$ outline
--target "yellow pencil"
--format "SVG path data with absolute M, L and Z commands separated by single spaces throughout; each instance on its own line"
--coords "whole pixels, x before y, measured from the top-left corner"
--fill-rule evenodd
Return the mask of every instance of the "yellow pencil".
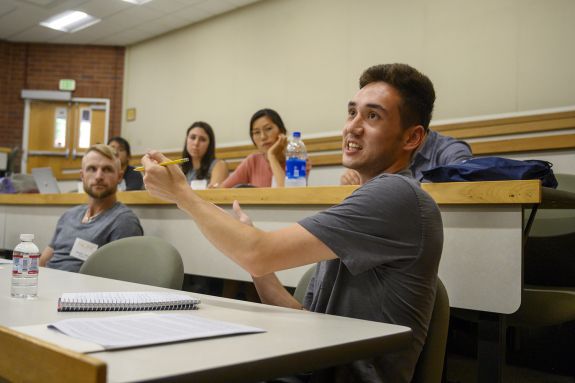
M 164 166 L 175 164 L 181 164 L 189 161 L 189 159 L 187 158 L 183 158 L 179 159 L 162 162 L 157 165 Z M 140 166 L 133 169 L 136 171 L 144 171 L 144 167 L 143 166 Z

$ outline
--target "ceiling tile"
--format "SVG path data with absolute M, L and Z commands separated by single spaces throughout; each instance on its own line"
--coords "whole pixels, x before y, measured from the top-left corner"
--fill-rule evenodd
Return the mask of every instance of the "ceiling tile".
M 132 44 L 205 19 L 260 0 L 153 0 L 141 6 L 134 5 L 118 0 L 0 0 L 0 39 L 17 42 L 26 42 L 80 44 L 100 44 L 121 45 Z M 39 22 L 65 10 L 80 10 L 101 19 L 101 22 L 71 35 L 38 26 Z
M 196 5 L 197 8 L 207 11 L 213 15 L 226 12 L 231 10 L 235 8 L 235 6 L 223 0 L 208 0 L 210 1 L 205 1 Z
M 10 40 L 12 36 L 16 36 L 33 26 L 36 26 L 39 21 L 43 20 L 45 14 L 42 11 L 34 9 L 29 9 L 19 8 L 14 11 L 0 18 L 0 36 Z
M 100 0 L 98 1 L 92 1 L 86 2 L 79 7 L 84 11 L 99 18 L 105 18 L 131 7 L 132 5 L 123 1 L 115 0 Z

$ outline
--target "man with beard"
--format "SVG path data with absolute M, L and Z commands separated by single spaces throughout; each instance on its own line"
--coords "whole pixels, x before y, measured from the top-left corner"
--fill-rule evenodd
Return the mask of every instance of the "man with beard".
M 101 246 L 120 238 L 143 235 L 143 231 L 138 218 L 128 207 L 117 201 L 116 195 L 117 187 L 122 179 L 122 172 L 120 168 L 120 161 L 111 147 L 100 143 L 89 148 L 82 160 L 81 178 L 84 190 L 89 196 L 88 204 L 77 206 L 67 211 L 60 217 L 51 243 L 43 251 L 40 260 L 40 265 L 68 271 L 77 272 L 89 255 Z

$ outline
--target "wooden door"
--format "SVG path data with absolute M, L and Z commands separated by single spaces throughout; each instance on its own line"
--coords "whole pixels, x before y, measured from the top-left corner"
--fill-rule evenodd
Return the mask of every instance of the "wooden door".
M 92 145 L 98 143 L 105 143 L 106 137 L 106 104 L 102 103 L 49 101 L 31 100 L 29 109 L 27 155 L 27 172 L 30 173 L 32 168 L 41 167 L 51 167 L 56 178 L 60 180 L 78 180 L 81 167 L 81 159 L 86 150 Z

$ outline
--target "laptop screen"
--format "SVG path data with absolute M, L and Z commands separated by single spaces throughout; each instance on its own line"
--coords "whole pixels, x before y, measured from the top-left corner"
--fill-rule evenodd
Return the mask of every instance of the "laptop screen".
M 60 193 L 60 190 L 57 181 L 53 175 L 52 170 L 49 166 L 44 168 L 32 168 L 31 172 L 38 189 L 41 194 L 53 194 Z

